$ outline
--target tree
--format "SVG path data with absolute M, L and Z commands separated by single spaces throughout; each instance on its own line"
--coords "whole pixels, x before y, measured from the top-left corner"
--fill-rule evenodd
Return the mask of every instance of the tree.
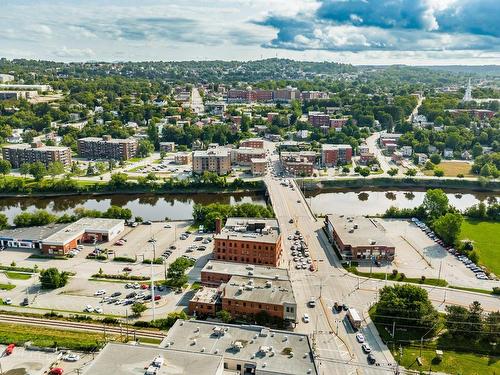
M 132 306 L 131 308 L 134 315 L 139 316 L 145 311 L 147 310 L 147 308 L 144 303 L 139 302 L 135 302 Z
M 433 228 L 434 230 L 442 240 L 449 244 L 454 244 L 457 240 L 460 233 L 461 227 L 463 220 L 462 215 L 457 213 L 446 213 L 445 215 L 438 218 L 433 222 Z
M 342 172 L 345 173 L 349 173 L 350 170 L 348 166 L 343 166 L 342 168 Z
M 111 178 L 109 184 L 112 187 L 119 188 L 126 187 L 127 183 L 128 175 L 124 173 L 115 173 L 111 175 Z
M 19 170 L 20 174 L 26 177 L 29 173 L 30 175 L 30 164 L 28 163 L 23 163 L 22 165 L 21 163 Z
M 4 177 L 5 176 L 10 173 L 10 172 L 12 168 L 11 164 L 8 160 L 0 159 L 0 175 L 1 173 Z
M 220 311 L 216 313 L 216 317 L 225 323 L 230 323 L 233 319 L 231 315 L 228 311 L 224 310 L 220 310 Z
M 8 227 L 8 220 L 7 216 L 3 213 L 0 213 L 0 229 L 4 229 Z
M 45 166 L 42 162 L 38 161 L 31 164 L 30 163 L 29 171 L 29 175 L 30 173 L 37 182 L 47 175 L 47 170 Z
M 69 274 L 66 272 L 61 272 L 56 268 L 49 268 L 40 272 L 40 279 L 41 285 L 43 289 L 56 289 L 65 286 L 68 280 Z
M 144 140 L 139 141 L 139 143 L 137 151 L 138 156 L 142 157 L 146 157 L 150 155 L 154 150 L 154 145 L 148 140 L 144 139 Z
M 369 168 L 363 167 L 365 168 L 362 168 L 359 172 L 360 175 L 364 177 L 368 177 L 366 176 L 370 175 L 370 172 Z
M 399 169 L 397 168 L 390 168 L 387 173 L 391 176 L 394 176 L 398 174 L 399 173 Z
M 481 155 L 482 155 L 483 151 L 483 147 L 478 143 L 476 143 L 472 148 L 472 154 L 473 158 L 475 158 Z
M 430 161 L 435 165 L 439 164 L 441 161 L 441 156 L 439 154 L 435 153 L 430 156 Z
M 128 220 L 132 217 L 132 213 L 130 209 L 128 208 L 123 208 L 118 206 L 112 205 L 103 213 L 102 217 L 109 218 Z
M 56 176 L 64 173 L 64 166 L 60 161 L 56 161 L 49 164 L 47 170 L 48 174 L 52 176 L 53 179 Z
M 444 175 L 444 171 L 441 169 L 435 169 L 434 172 L 434 176 L 437 177 L 443 177 Z
M 448 197 L 446 195 L 441 189 L 428 189 L 423 202 L 423 206 L 429 218 L 433 220 L 443 215 L 448 211 L 449 205 Z
M 405 173 L 406 176 L 415 176 L 417 173 L 416 169 L 412 168 L 408 169 Z

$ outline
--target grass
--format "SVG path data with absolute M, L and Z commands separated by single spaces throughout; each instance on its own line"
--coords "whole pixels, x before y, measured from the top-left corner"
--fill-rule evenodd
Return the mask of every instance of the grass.
M 195 290 L 195 291 L 200 289 L 201 287 L 202 289 L 201 283 L 196 281 L 195 283 L 194 281 L 190 288 L 191 290 Z
M 461 174 L 465 177 L 474 177 L 471 171 L 471 166 L 468 162 L 452 161 L 443 161 L 436 166 L 437 169 L 443 170 L 445 177 L 457 177 L 458 174 Z M 431 170 L 424 170 L 423 173 L 428 176 L 433 176 L 435 171 Z
M 162 339 L 159 339 L 147 337 L 140 337 L 139 335 L 139 340 L 141 344 L 146 344 L 159 345 L 162 341 Z
M 479 257 L 479 263 L 487 267 L 492 272 L 497 275 L 500 275 L 500 236 L 498 235 L 500 232 L 500 222 L 486 221 L 467 219 L 463 222 L 459 239 L 468 239 L 473 241 L 474 249 Z
M 6 290 L 6 291 L 14 289 L 17 286 L 13 284 L 8 283 L 10 284 L 4 284 L 0 283 L 0 290 Z
M 19 346 L 29 341 L 35 346 L 48 347 L 64 347 L 73 350 L 92 350 L 97 347 L 101 347 L 104 343 L 102 334 L 77 331 L 51 329 L 47 328 L 28 325 L 0 323 L 0 344 L 7 344 L 13 343 Z
M 463 287 L 455 286 L 450 286 L 450 288 L 455 289 L 467 291 L 486 294 L 492 295 L 493 293 L 493 291 L 492 290 L 488 290 L 472 288 Z
M 21 273 L 15 272 L 5 272 L 5 276 L 6 274 L 7 278 L 17 280 L 26 280 L 30 279 L 32 275 L 30 274 Z
M 387 273 L 387 280 L 409 283 L 436 286 L 447 286 L 447 282 L 444 279 L 426 278 L 423 282 L 421 278 L 410 278 L 406 277 L 401 279 L 401 273 L 399 273 L 395 276 L 391 273 Z M 368 272 L 362 272 L 358 271 L 356 267 L 352 266 L 350 267 L 346 267 L 347 271 L 359 276 L 367 277 L 381 280 L 385 280 L 385 273 L 378 273 L 372 272 L 371 274 Z

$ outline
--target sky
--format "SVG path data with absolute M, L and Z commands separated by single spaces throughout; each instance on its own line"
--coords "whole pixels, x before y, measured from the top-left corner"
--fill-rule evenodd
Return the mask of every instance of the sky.
M 250 60 L 274 57 L 314 61 L 331 61 L 355 64 L 462 65 L 500 64 L 500 0 L 153 0 L 0 0 L 0 57 L 39 59 L 61 61 L 93 61 Z

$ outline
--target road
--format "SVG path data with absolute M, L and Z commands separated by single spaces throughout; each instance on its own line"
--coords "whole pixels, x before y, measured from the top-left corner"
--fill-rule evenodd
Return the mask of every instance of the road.
M 375 328 L 368 315 L 368 309 L 377 299 L 379 289 L 394 282 L 358 277 L 347 272 L 342 267 L 322 229 L 323 222 L 314 218 L 299 188 L 295 185 L 294 189 L 281 185 L 279 179 L 268 174 L 265 180 L 274 210 L 284 237 L 284 252 L 280 266 L 289 269 L 291 279 L 298 307 L 298 317 L 302 317 L 305 312 L 311 316 L 311 323 L 299 322 L 296 328 L 297 332 L 308 333 L 312 339 L 321 374 L 390 374 L 395 372 L 395 361 L 389 350 L 381 341 Z M 468 305 L 477 299 L 486 311 L 498 310 L 498 297 L 437 287 L 423 287 L 428 291 L 430 299 L 439 311 L 444 311 L 445 304 Z M 334 302 L 344 303 L 357 309 L 364 319 L 361 330 L 372 349 L 381 367 L 370 366 L 343 312 L 333 314 L 332 309 Z M 300 231 L 307 243 L 316 268 L 315 273 L 308 270 L 296 270 L 290 252 L 291 241 L 286 238 L 297 230 Z M 270 162 L 274 169 L 280 170 L 277 156 L 271 153 Z M 311 296 L 318 302 L 315 308 L 306 307 Z
M 197 88 L 193 87 L 191 94 L 190 102 L 190 106 L 193 112 L 197 114 L 201 114 L 204 113 L 204 109 L 203 100 Z

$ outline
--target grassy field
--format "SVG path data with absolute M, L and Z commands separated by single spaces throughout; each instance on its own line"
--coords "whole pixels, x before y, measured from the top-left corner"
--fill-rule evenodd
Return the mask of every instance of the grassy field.
M 473 241 L 475 250 L 478 254 L 480 259 L 479 263 L 487 267 L 489 270 L 497 275 L 500 275 L 500 222 L 482 221 L 479 220 L 465 219 L 462 225 L 460 239 L 469 239 Z
M 16 286 L 12 284 L 6 284 L 0 283 L 0 290 L 11 290 L 15 288 Z
M 423 281 L 419 278 L 410 278 L 406 277 L 403 279 L 401 279 L 401 274 L 399 273 L 395 276 L 391 273 L 387 273 L 387 279 L 393 281 L 397 281 L 401 282 L 427 285 L 438 286 L 447 286 L 447 282 L 441 278 L 440 280 L 433 278 L 427 278 Z M 385 280 L 385 273 L 380 273 L 372 272 L 371 274 L 368 272 L 362 272 L 358 271 L 356 267 L 352 266 L 345 269 L 349 270 L 348 271 L 359 276 L 368 277 L 381 280 Z
M 444 176 L 449 177 L 457 177 L 458 174 L 462 174 L 466 177 L 474 176 L 471 171 L 471 166 L 468 162 L 452 161 L 443 161 L 435 167 L 444 171 Z M 432 177 L 435 173 L 431 170 L 424 170 L 424 174 Z
M 41 327 L 15 324 L 0 323 L 0 344 L 7 344 L 14 343 L 17 345 L 21 345 L 28 341 L 32 342 L 34 346 L 51 347 L 63 347 L 75 350 L 90 350 L 103 345 L 103 334 L 63 330 L 50 329 Z
M 7 278 L 17 280 L 26 280 L 30 279 L 32 275 L 23 273 L 13 272 L 5 272 L 5 276 L 6 274 Z

